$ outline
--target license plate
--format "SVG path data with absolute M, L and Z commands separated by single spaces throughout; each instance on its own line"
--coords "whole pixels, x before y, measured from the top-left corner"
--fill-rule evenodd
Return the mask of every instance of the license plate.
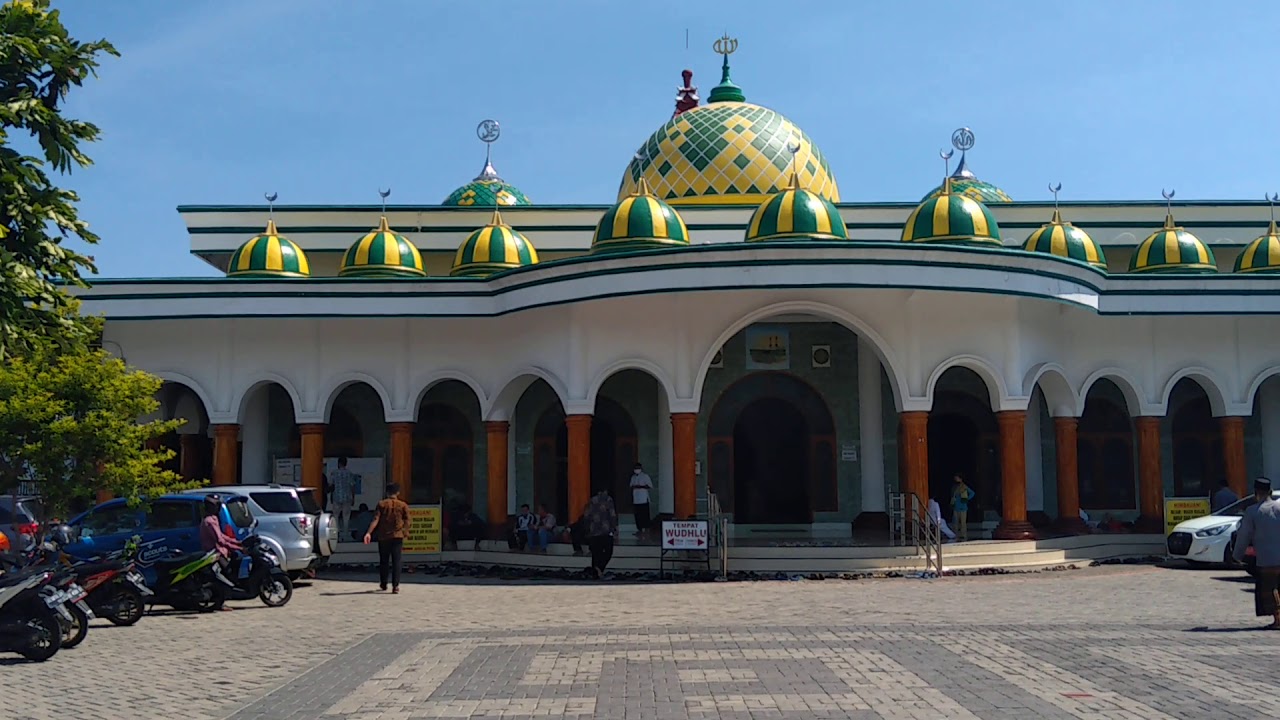
M 130 572 L 127 576 L 128 580 L 136 584 L 145 584 L 145 579 L 143 575 L 137 572 Z

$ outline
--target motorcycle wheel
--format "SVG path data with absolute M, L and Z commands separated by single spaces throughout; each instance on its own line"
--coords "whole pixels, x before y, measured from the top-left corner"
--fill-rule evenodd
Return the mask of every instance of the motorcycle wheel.
M 43 662 L 54 656 L 62 646 L 62 628 L 56 613 L 42 606 L 32 617 L 28 619 L 26 625 L 36 633 L 36 639 L 30 644 L 23 647 L 19 652 L 24 658 L 36 662 Z
M 103 615 L 113 624 L 119 626 L 130 626 L 136 624 L 143 616 L 145 609 L 144 599 L 140 591 L 130 586 L 122 586 L 116 589 L 116 594 L 113 600 L 111 609 Z
M 197 612 L 202 613 L 208 613 L 220 610 L 224 605 L 227 594 L 219 582 L 214 582 L 209 585 L 208 592 L 208 596 L 203 596 L 195 600 L 194 605 Z
M 282 607 L 290 601 L 293 590 L 292 582 L 286 573 L 273 573 L 263 580 L 260 590 L 259 596 L 263 603 L 269 607 Z
M 62 630 L 61 649 L 70 649 L 79 645 L 87 635 L 89 623 L 89 618 L 76 604 L 67 604 L 67 608 L 72 618 L 69 622 L 64 618 L 60 624 Z

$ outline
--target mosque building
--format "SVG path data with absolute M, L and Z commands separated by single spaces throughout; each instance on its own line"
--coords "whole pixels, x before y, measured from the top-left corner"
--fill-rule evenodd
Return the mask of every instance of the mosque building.
M 500 525 L 522 504 L 544 504 L 560 518 L 576 517 L 594 490 L 611 489 L 625 522 L 632 504 L 627 479 L 638 461 L 655 479 L 654 511 L 680 518 L 702 515 L 712 494 L 742 536 L 784 529 L 836 537 L 883 529 L 892 493 L 948 499 L 957 474 L 975 490 L 969 525 L 1004 540 L 1081 530 L 1080 509 L 1162 531 L 1164 498 L 1205 497 L 1222 481 L 1243 495 L 1251 475 L 1280 475 L 1280 233 L 1266 201 L 1071 202 L 1016 200 L 969 168 L 975 135 L 965 127 L 953 136 L 958 166 L 918 202 L 862 203 L 841 195 L 836 174 L 814 139 L 777 111 L 753 102 L 729 75 L 733 44 L 723 38 L 721 79 L 703 101 L 687 70 L 674 112 L 625 159 L 615 199 L 601 205 L 539 205 L 486 159 L 480 174 L 436 205 L 183 206 L 192 252 L 226 277 L 100 280 L 81 294 L 87 312 L 105 315 L 105 345 L 132 365 L 164 378 L 160 413 L 189 421 L 169 439 L 181 474 L 221 484 L 276 481 L 291 461 L 306 485 L 320 486 L 327 457 L 375 458 L 410 502 L 470 508 Z M 492 144 L 500 127 L 486 120 L 477 133 Z

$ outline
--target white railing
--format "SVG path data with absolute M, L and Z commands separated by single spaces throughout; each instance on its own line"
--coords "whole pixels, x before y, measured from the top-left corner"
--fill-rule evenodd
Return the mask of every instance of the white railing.
M 933 572 L 939 577 L 943 575 L 941 525 L 927 512 L 927 508 L 915 493 L 892 493 L 889 498 L 890 534 L 890 544 L 901 546 L 911 546 L 924 555 L 925 570 Z

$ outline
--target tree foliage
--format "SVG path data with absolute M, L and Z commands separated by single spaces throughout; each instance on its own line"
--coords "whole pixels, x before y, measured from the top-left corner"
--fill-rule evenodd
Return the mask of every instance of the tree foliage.
M 64 117 L 60 107 L 70 91 L 96 72 L 101 54 L 119 55 L 107 40 L 84 43 L 71 38 L 57 11 L 49 8 L 49 0 L 15 0 L 0 6 L 0 361 L 51 342 L 60 347 L 72 347 L 93 339 L 94 329 L 79 315 L 76 301 L 61 290 L 61 285 L 83 286 L 82 271 L 96 272 L 92 259 L 67 247 L 65 241 L 74 237 L 92 245 L 99 240 L 77 213 L 78 194 L 54 185 L 45 168 L 61 173 L 92 164 L 80 145 L 96 140 L 100 130 L 91 123 Z M 28 144 L 43 157 L 22 153 L 14 144 Z
M 142 498 L 192 486 L 161 465 L 174 455 L 170 449 L 148 449 L 148 441 L 178 429 L 185 420 L 138 422 L 158 409 L 156 395 L 163 381 L 148 374 L 128 368 L 123 362 L 100 350 L 81 350 L 68 353 L 38 352 L 29 357 L 14 358 L 0 368 L 0 491 L 11 494 L 22 481 L 32 483 L 39 489 L 47 516 L 65 518 L 77 501 L 92 501 L 101 490 L 136 503 Z

